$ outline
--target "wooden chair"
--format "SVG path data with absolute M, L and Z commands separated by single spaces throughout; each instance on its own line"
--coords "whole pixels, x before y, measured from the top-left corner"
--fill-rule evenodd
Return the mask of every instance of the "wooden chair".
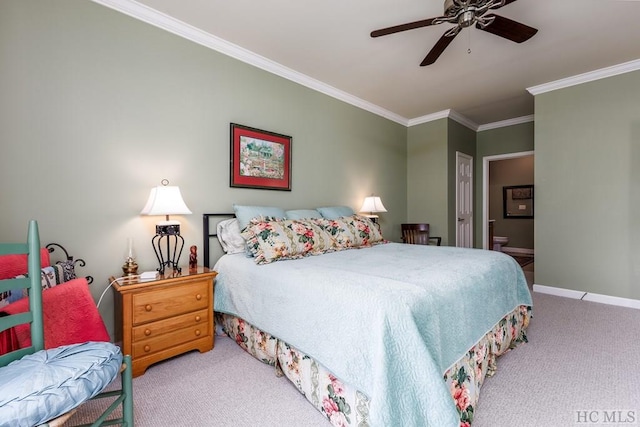
M 132 366 L 130 355 L 122 356 L 118 347 L 108 342 L 90 342 L 70 345 L 49 349 L 44 348 L 40 246 L 37 222 L 32 220 L 29 224 L 27 243 L 0 243 L 0 255 L 26 254 L 28 258 L 28 277 L 0 280 L 0 292 L 28 289 L 29 311 L 0 317 L 0 333 L 23 324 L 30 324 L 31 346 L 12 351 L 0 357 L 0 425 L 22 426 L 27 425 L 59 426 L 68 420 L 82 403 L 88 400 L 105 397 L 110 398 L 108 407 L 91 426 L 112 425 L 133 426 Z M 121 377 L 121 390 L 102 392 L 119 373 Z M 122 417 L 113 419 L 107 419 L 118 406 L 122 406 Z
M 441 246 L 441 237 L 430 236 L 430 229 L 429 224 L 423 223 L 407 223 L 401 224 L 402 236 L 403 242 L 409 244 L 416 244 L 427 245 L 431 244 L 431 241 L 435 241 L 437 246 Z

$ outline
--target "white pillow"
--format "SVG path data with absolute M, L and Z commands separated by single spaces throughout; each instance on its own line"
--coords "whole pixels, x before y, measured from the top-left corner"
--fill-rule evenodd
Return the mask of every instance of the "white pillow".
M 242 237 L 239 222 L 237 218 L 233 218 L 221 221 L 217 225 L 217 236 L 224 252 L 228 254 L 243 253 L 245 249 L 246 240 Z

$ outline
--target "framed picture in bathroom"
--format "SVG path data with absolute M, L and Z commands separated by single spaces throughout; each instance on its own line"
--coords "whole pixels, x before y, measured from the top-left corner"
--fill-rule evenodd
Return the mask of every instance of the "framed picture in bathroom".
M 503 186 L 503 218 L 515 218 L 530 219 L 534 217 L 534 185 L 519 185 L 515 186 Z

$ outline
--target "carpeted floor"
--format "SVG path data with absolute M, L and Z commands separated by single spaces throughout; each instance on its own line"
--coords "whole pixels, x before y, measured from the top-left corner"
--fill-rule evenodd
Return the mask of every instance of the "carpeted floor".
M 618 411 L 632 422 L 614 424 L 633 426 L 640 424 L 640 386 L 636 374 L 638 367 L 637 357 L 640 339 L 640 310 L 534 293 L 534 315 L 528 331 L 529 342 L 503 355 L 497 360 L 498 371 L 494 376 L 485 380 L 472 427 L 520 427 L 611 426 L 603 421 L 607 417 L 611 421 L 612 411 Z M 273 368 L 256 360 L 242 350 L 229 338 L 217 337 L 215 348 L 207 353 L 192 352 L 150 367 L 144 375 L 134 379 L 135 423 L 136 427 L 159 426 L 285 427 L 289 426 L 330 427 L 329 423 L 297 390 L 287 379 L 276 377 Z M 85 404 L 72 419 L 72 423 L 88 422 L 86 416 L 93 409 Z M 599 422 L 584 422 L 584 414 Z

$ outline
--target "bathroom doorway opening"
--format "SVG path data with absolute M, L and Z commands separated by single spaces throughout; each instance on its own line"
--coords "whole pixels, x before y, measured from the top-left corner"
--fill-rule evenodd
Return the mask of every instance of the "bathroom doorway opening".
M 482 203 L 483 207 L 482 212 L 482 230 L 483 242 L 482 247 L 485 249 L 491 249 L 493 245 L 489 237 L 489 221 L 497 218 L 491 218 L 490 214 L 497 215 L 495 207 L 497 202 L 502 203 L 501 196 L 496 196 L 496 191 L 490 191 L 491 186 L 496 184 L 491 182 L 490 169 L 491 171 L 491 163 L 500 161 L 521 159 L 527 157 L 534 158 L 534 151 L 521 152 L 504 154 L 483 157 L 483 188 Z M 524 253 L 531 252 L 533 248 L 526 248 L 526 250 L 519 248 L 516 240 L 515 244 L 509 249 L 517 253 L 521 251 Z M 496 231 L 494 227 L 494 234 L 499 236 L 500 228 Z M 494 206 L 493 213 L 490 212 L 490 206 Z M 531 244 L 526 246 L 533 246 L 533 239 L 531 236 Z M 506 221 L 518 221 L 518 219 L 509 219 Z M 498 198 L 501 200 L 492 200 L 492 193 L 494 198 Z M 523 184 L 533 184 L 533 182 L 528 182 Z M 502 211 L 498 214 L 502 217 Z

